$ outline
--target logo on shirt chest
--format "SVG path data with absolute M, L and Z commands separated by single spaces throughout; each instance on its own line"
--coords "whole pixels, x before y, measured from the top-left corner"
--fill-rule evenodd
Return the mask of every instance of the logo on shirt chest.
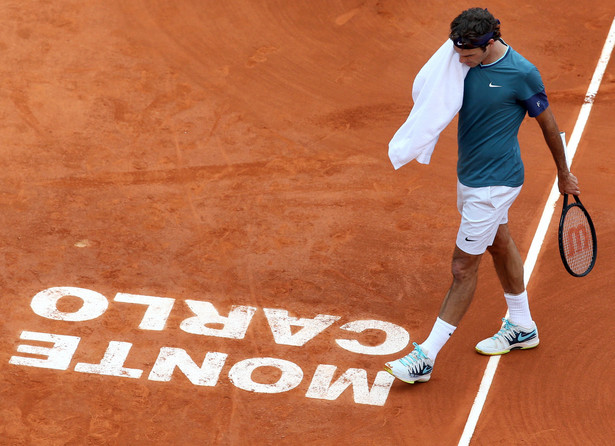
M 493 84 L 493 82 L 490 82 L 489 85 L 490 88 L 502 88 L 502 86 L 500 85 Z

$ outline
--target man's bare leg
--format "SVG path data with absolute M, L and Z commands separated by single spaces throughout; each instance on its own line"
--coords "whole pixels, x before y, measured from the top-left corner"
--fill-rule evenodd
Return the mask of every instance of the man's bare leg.
M 463 251 L 456 246 L 453 255 L 452 266 L 453 282 L 444 299 L 439 314 L 439 318 L 452 325 L 457 326 L 467 311 L 472 301 L 476 287 L 477 282 L 478 270 L 482 255 L 472 255 Z
M 487 248 L 493 259 L 496 271 L 504 292 L 517 295 L 522 293 L 525 289 L 524 282 L 524 268 L 522 260 L 518 250 L 510 234 L 507 223 L 499 226 L 493 245 Z

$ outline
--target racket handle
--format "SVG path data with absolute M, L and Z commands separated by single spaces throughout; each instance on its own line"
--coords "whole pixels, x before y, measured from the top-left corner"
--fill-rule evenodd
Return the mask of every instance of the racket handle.
M 563 207 L 565 208 L 568 204 L 568 198 L 569 194 L 563 194 L 564 196 Z M 579 197 L 580 196 L 574 195 L 573 196 L 576 202 L 577 203 L 582 205 L 582 203 Z

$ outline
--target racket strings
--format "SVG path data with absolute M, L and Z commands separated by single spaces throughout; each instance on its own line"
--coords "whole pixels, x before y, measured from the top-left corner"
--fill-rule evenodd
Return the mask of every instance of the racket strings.
M 591 266 L 593 259 L 594 245 L 591 228 L 586 216 L 579 206 L 574 206 L 567 211 L 563 225 L 562 239 L 565 258 L 568 265 L 573 272 L 577 274 L 583 274 Z

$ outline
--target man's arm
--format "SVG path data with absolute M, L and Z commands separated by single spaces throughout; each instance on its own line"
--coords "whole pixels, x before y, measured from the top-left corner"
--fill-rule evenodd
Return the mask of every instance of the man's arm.
M 550 150 L 556 165 L 558 178 L 558 185 L 560 193 L 567 194 L 579 195 L 580 191 L 577 178 L 570 172 L 566 162 L 564 146 L 561 138 L 559 129 L 554 116 L 550 108 L 547 108 L 535 118 L 540 126 L 546 142 Z

